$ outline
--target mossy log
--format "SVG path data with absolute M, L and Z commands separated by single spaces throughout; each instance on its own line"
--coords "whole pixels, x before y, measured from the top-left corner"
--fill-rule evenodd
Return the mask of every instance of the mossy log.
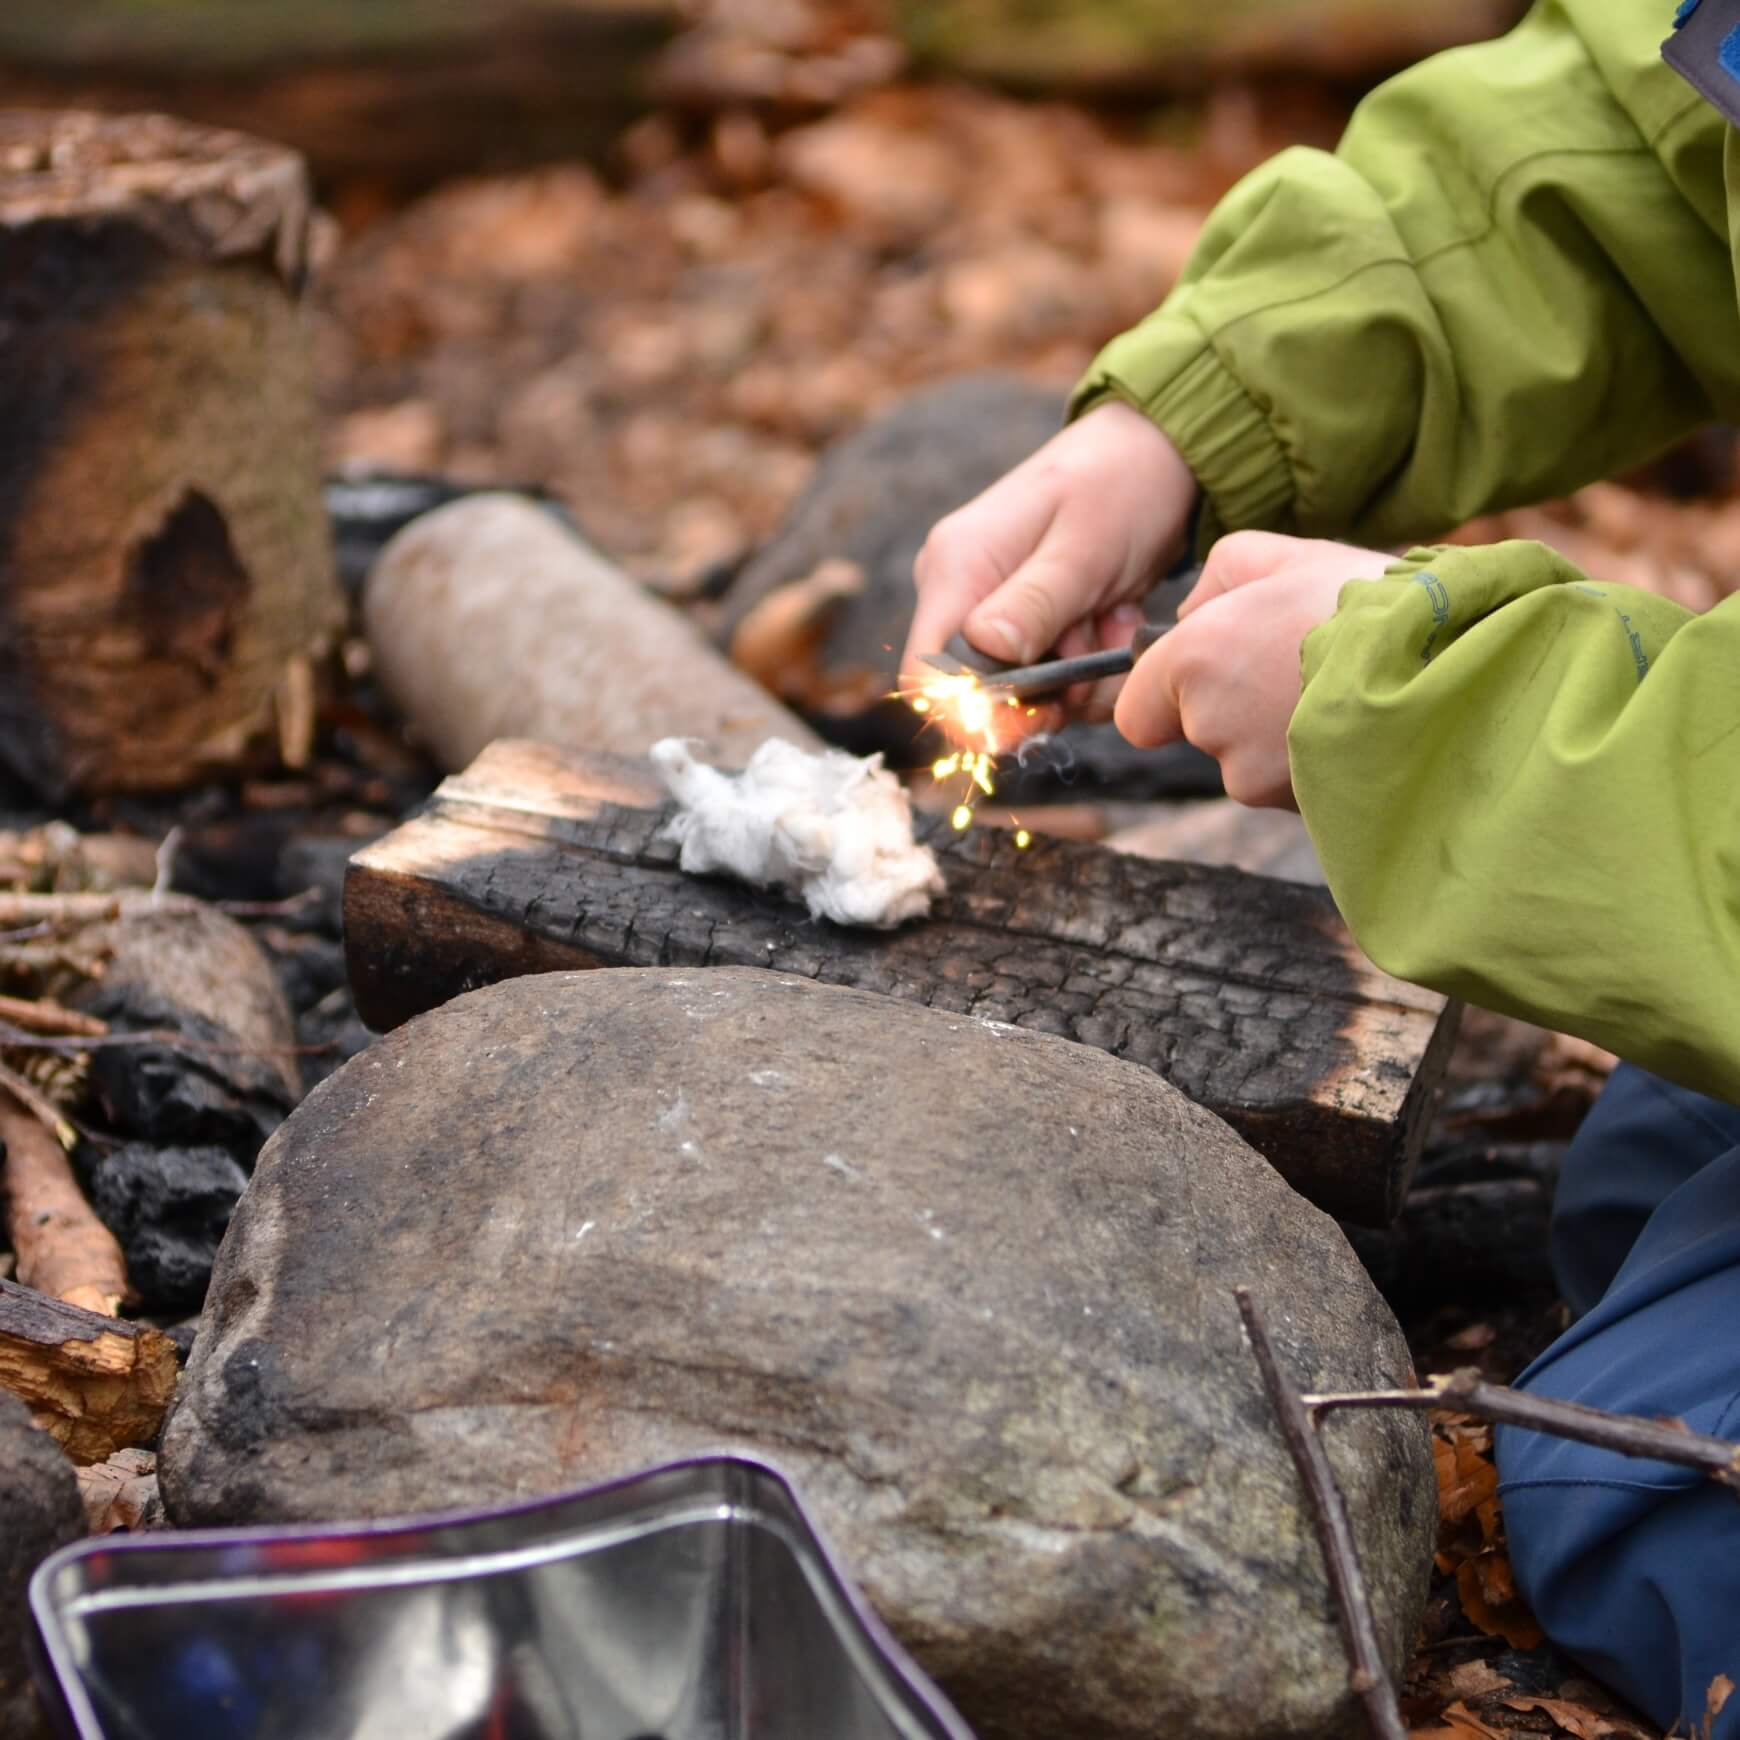
M 302 151 L 318 177 L 362 176 L 398 189 L 422 185 L 448 173 L 599 154 L 641 107 L 654 60 L 681 21 L 676 0 L 297 0 L 296 4 L 238 6 L 231 0 L 7 0 L 0 8 L 0 104 L 127 110 L 160 107 L 204 123 L 245 128 Z
M 1523 0 L 1416 0 L 1400 7 L 1391 0 L 1227 0 L 1209 7 L 1192 0 L 900 0 L 900 25 L 906 42 L 924 62 L 951 72 L 1033 91 L 1136 95 L 1193 90 L 1206 76 L 1310 72 L 1333 77 L 1363 78 L 1386 73 L 1440 49 L 1497 35 L 1521 18 Z
M 78 790 L 171 788 L 235 764 L 278 720 L 276 700 L 305 694 L 309 660 L 335 631 L 342 614 L 322 501 L 311 358 L 298 298 L 307 275 L 314 214 L 304 167 L 295 154 L 246 137 L 152 117 L 19 113 L 0 114 L 0 328 L 5 414 L 0 420 L 0 760 L 51 799 Z M 291 761 L 303 750 L 293 725 L 307 710 L 286 706 L 282 748 Z

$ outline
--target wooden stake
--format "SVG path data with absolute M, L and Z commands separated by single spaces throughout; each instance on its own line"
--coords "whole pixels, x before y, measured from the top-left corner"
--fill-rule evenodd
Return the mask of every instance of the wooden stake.
M 1375 1740 L 1409 1740 L 1384 1656 L 1344 1502 L 1319 1437 L 1295 1390 L 1285 1380 L 1261 1313 L 1248 1288 L 1233 1289 L 1268 1394 L 1310 1503 L 1352 1668 L 1350 1683 L 1363 1705 Z
M 93 1212 L 79 1188 L 63 1148 L 33 1110 L 25 1108 L 12 1088 L 0 1093 L 0 1139 L 6 1148 L 3 1166 L 7 1234 L 17 1256 L 19 1281 L 36 1291 L 112 1319 L 129 1290 L 124 1257 L 115 1238 Z

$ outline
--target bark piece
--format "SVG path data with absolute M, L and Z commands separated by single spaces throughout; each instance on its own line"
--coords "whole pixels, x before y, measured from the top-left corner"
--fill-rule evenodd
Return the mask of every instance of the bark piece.
M 112 1127 L 123 1135 L 160 1143 L 225 1147 L 245 1169 L 301 1095 L 294 1023 L 264 952 L 241 924 L 191 899 L 159 907 L 143 901 L 124 906 L 121 916 L 86 933 L 109 956 L 104 976 L 73 994 L 76 1006 L 105 1020 L 113 1033 L 168 1032 L 185 1039 L 185 1045 L 119 1045 L 92 1050 L 91 1079 Z
M 1386 1222 L 1399 1206 L 1456 1023 L 1446 999 L 1386 976 L 1364 959 L 1321 892 L 1210 867 L 1151 863 L 1063 840 L 1040 841 L 1027 853 L 988 829 L 955 836 L 944 822 L 920 822 L 919 833 L 937 849 L 948 887 L 929 922 L 886 935 L 840 930 L 771 895 L 679 873 L 675 846 L 660 837 L 670 812 L 647 764 L 504 742 L 441 788 L 423 813 L 355 857 L 346 885 L 346 952 L 359 1011 L 370 1025 L 388 1028 L 469 988 L 517 974 L 600 966 L 762 966 L 1079 1040 L 1146 1065 L 1228 1120 L 1310 1199 L 1351 1221 Z
M 0 1281 L 0 1387 L 27 1403 L 35 1419 L 77 1464 L 101 1462 L 120 1449 L 148 1443 L 155 1437 L 175 1387 L 178 1372 L 174 1346 L 167 1336 L 145 1325 L 104 1317 L 9 1281 Z
M 73 1468 L 51 1438 L 33 1426 L 28 1411 L 13 1398 L 0 1393 L 0 1572 L 0 1740 L 36 1740 L 48 1732 L 31 1686 L 27 1652 L 30 1621 L 25 1595 L 31 1575 L 48 1554 L 83 1537 L 85 1521 Z
M 740 767 L 769 736 L 817 750 L 820 740 L 765 692 L 712 650 L 693 626 L 525 499 L 494 493 L 456 501 L 415 521 L 390 542 L 366 583 L 364 613 L 378 679 L 444 767 L 464 767 L 500 736 L 532 736 L 581 748 L 639 754 L 663 736 L 694 737 L 715 762 Z
M 387 187 L 415 188 L 443 175 L 602 152 L 642 107 L 651 62 L 680 19 L 672 0 L 308 0 L 240 12 L 226 0 L 141 5 L 138 0 L 83 0 L 72 10 L 52 0 L 9 0 L 0 14 L 0 103 L 50 108 L 75 103 L 111 110 L 165 107 L 195 120 L 256 130 L 306 154 L 322 176 L 360 176 Z
M 275 698 L 293 661 L 326 643 L 341 615 L 322 507 L 310 356 L 297 298 L 307 270 L 312 210 L 302 163 L 282 148 L 157 117 L 0 114 L 0 325 L 7 333 L 8 416 L 0 430 L 0 753 L 15 772 L 52 798 L 72 790 L 171 788 L 238 761 L 253 738 L 270 735 Z
M 107 1317 L 114 1317 L 122 1301 L 131 1296 L 124 1257 L 115 1237 L 93 1211 L 79 1187 L 68 1157 L 53 1133 L 9 1093 L 0 1091 L 0 1141 L 4 1146 L 3 1171 L 7 1234 L 17 1257 L 18 1281 L 47 1295 Z
M 1289 1372 L 1314 1389 L 1411 1369 L 1401 1333 L 1339 1234 L 1227 1128 L 1151 1073 L 1086 1046 L 773 972 L 669 969 L 519 978 L 460 999 L 383 1039 L 310 1096 L 264 1155 L 220 1257 L 206 1314 L 159 1459 L 165 1502 L 177 1526 L 358 1517 L 527 1498 L 723 1446 L 770 1457 L 790 1472 L 859 1585 L 983 1740 L 1317 1740 L 1350 1732 L 1355 1713 L 1320 1560 L 1229 1291 L 1245 1276 L 1287 1305 L 1273 1327 Z M 1424 1421 L 1374 1413 L 1338 1423 L 1324 1444 L 1348 1504 L 1391 1672 L 1414 1640 L 1438 1513 Z
M 91 1536 L 123 1531 L 131 1532 L 163 1526 L 163 1514 L 156 1473 L 156 1456 L 150 1451 L 134 1448 L 119 1451 L 104 1462 L 77 1469 L 77 1484 Z

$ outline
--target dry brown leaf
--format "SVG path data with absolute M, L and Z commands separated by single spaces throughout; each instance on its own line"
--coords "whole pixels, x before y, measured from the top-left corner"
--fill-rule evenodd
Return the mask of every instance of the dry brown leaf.
M 1521 1711 L 1538 1711 L 1547 1715 L 1562 1732 L 1575 1736 L 1577 1740 L 1606 1740 L 1620 1732 L 1611 1719 L 1589 1708 L 1563 1700 L 1513 1695 L 1502 1700 L 1508 1707 Z
M 1485 1740 L 1510 1740 L 1507 1735 L 1484 1722 L 1471 1711 L 1464 1702 L 1459 1701 L 1447 1708 L 1441 1715 L 1445 1727 L 1437 1732 L 1460 1736 L 1473 1735 Z
M 1444 1682 L 1457 1697 L 1464 1700 L 1476 1699 L 1498 1692 L 1514 1689 L 1510 1680 L 1496 1670 L 1486 1660 L 1474 1660 L 1455 1667 L 1448 1672 Z
M 1465 1615 L 1477 1628 L 1488 1635 L 1502 1637 L 1513 1649 L 1532 1649 L 1544 1641 L 1544 1634 L 1530 1613 L 1515 1597 L 1507 1560 L 1500 1580 L 1494 1568 L 1479 1560 L 1470 1560 L 1457 1567 L 1456 1577 L 1458 1592 Z M 1488 1601 L 1484 1586 L 1489 1579 L 1498 1587 L 1511 1587 L 1511 1599 L 1496 1604 Z

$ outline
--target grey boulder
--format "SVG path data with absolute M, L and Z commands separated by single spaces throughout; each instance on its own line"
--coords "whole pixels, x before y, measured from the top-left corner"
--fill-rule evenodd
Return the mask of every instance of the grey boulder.
M 521 1499 L 722 1447 L 763 1455 L 792 1475 L 871 1600 L 985 1740 L 1261 1740 L 1339 1735 L 1357 1720 L 1313 1526 L 1243 1336 L 1230 1288 L 1247 1283 L 1265 1305 L 1286 1367 L 1303 1389 L 1393 1385 L 1411 1376 L 1402 1335 L 1332 1221 L 1299 1198 L 1231 1130 L 1145 1070 L 1069 1042 L 758 970 L 650 970 L 521 977 L 462 998 L 390 1034 L 316 1090 L 267 1147 L 226 1239 L 159 1466 L 171 1519 L 184 1525 L 371 1516 Z M 1399 1665 L 1424 1602 L 1437 1505 L 1424 1424 L 1381 1412 L 1337 1418 L 1325 1436 L 1354 1521 L 1383 1639 Z

